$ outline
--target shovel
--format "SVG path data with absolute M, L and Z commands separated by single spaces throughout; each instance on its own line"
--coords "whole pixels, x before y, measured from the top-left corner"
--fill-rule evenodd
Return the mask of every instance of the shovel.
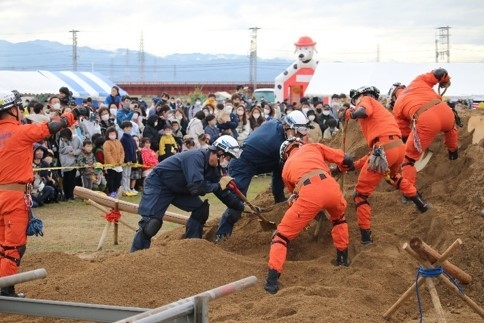
M 264 231 L 272 231 L 276 229 L 277 227 L 276 223 L 272 221 L 267 220 L 261 213 L 261 208 L 253 205 L 253 204 L 249 202 L 245 195 L 240 191 L 233 181 L 232 181 L 226 186 L 230 189 L 248 205 L 253 211 L 253 213 L 260 219 L 258 219 L 261 226 Z

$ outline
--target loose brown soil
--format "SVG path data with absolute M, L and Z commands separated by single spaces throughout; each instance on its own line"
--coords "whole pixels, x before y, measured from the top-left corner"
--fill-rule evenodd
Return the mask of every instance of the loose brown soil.
M 89 258 L 60 252 L 44 252 L 26 253 L 21 267 L 22 271 L 46 267 L 48 278 L 18 285 L 30 298 L 152 308 L 158 307 L 254 274 L 259 279 L 256 285 L 227 297 L 210 301 L 210 321 L 215 322 L 384 322 L 382 315 L 415 280 L 417 262 L 402 250 L 402 245 L 417 236 L 442 253 L 458 238 L 464 242 L 450 260 L 472 276 L 472 283 L 463 286 L 465 293 L 479 305 L 484 307 L 484 217 L 479 214 L 484 207 L 484 140 L 472 145 L 472 134 L 467 133 L 467 124 L 460 132 L 459 160 L 449 161 L 440 135 L 430 149 L 435 153 L 429 164 L 418 174 L 418 188 L 432 205 L 432 209 L 422 215 L 410 204 L 405 205 L 400 202 L 401 195 L 383 181 L 370 199 L 373 210 L 372 226 L 375 244 L 368 246 L 361 246 L 351 196 L 357 174 L 347 175 L 345 189 L 349 203 L 347 214 L 350 227 L 350 250 L 351 264 L 349 268 L 336 267 L 332 264 L 335 254 L 330 235 L 330 224 L 325 221 L 318 241 L 312 239 L 315 223 L 290 244 L 286 266 L 280 280 L 281 290 L 275 295 L 270 295 L 262 289 L 266 274 L 271 232 L 263 231 L 255 219 L 244 218 L 237 223 L 232 238 L 217 246 L 207 240 L 182 240 L 183 227 L 164 233 L 155 240 L 151 249 L 131 254 L 126 251 L 93 253 Z M 458 296 L 437 280 L 435 281 L 448 322 L 474 322 L 483 321 Z M 393 322 L 418 322 L 419 316 L 415 292 L 392 317 Z M 360 156 L 367 151 L 356 123 L 352 121 L 347 134 L 347 150 Z M 437 322 L 436 316 L 427 290 L 423 286 L 420 290 L 425 322 Z M 3 315 L 0 322 L 52 322 L 50 318 L 26 317 Z M 266 215 L 270 220 L 279 222 L 287 206 L 282 202 Z M 256 197 L 252 203 L 264 206 L 271 205 L 272 197 L 266 192 Z M 483 113 L 473 110 L 462 117 L 466 123 L 471 114 Z M 342 139 L 336 138 L 330 145 L 338 147 Z

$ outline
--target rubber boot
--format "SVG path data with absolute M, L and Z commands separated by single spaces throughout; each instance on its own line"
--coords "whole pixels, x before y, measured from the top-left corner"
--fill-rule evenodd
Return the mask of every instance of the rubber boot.
M 336 262 L 337 266 L 349 266 L 348 249 L 349 248 L 347 248 L 342 251 L 338 250 L 337 249 Z
M 371 234 L 371 230 L 369 229 L 361 229 L 360 227 L 361 239 L 361 243 L 364 245 L 372 244 L 373 242 L 373 240 Z
M 410 200 L 413 201 L 419 211 L 422 213 L 426 212 L 429 208 L 429 206 L 428 204 L 423 198 L 419 192 L 416 193 L 418 194 L 412 197 L 409 197 Z
M 5 287 L 1 288 L 0 295 L 1 296 L 9 297 L 13 297 L 24 298 L 25 297 L 23 293 L 16 293 L 15 291 L 15 287 L 13 286 L 7 286 L 9 287 Z
M 278 290 L 278 278 L 280 277 L 280 273 L 277 271 L 273 269 L 269 269 L 266 281 L 264 288 L 268 293 L 272 294 L 276 294 Z

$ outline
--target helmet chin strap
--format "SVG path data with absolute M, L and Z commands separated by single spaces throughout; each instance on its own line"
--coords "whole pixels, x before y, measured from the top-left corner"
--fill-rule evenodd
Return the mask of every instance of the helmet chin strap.
M 15 106 L 10 109 L 9 108 L 8 114 L 12 116 L 19 122 L 22 120 L 18 117 L 20 116 L 19 107 L 17 106 Z M 16 112 L 17 111 L 16 115 L 11 111 L 13 111 L 12 108 L 15 108 Z

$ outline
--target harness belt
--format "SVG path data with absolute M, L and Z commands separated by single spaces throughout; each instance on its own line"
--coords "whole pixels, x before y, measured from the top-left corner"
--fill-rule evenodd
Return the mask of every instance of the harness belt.
M 385 150 L 389 150 L 393 148 L 397 147 L 401 145 L 403 145 L 403 141 L 400 139 L 399 139 L 392 142 L 381 145 L 381 147 Z
M 327 178 L 327 172 L 323 170 L 319 169 L 317 169 L 309 172 L 302 176 L 301 178 L 297 183 L 293 192 L 294 194 L 298 194 L 298 193 L 302 186 L 311 184 L 311 178 L 319 175 L 320 179 L 322 180 Z
M 26 193 L 30 193 L 31 189 L 32 189 L 32 185 L 30 184 L 12 183 L 9 183 L 7 184 L 0 184 L 0 191 L 17 191 Z
M 419 116 L 426 111 L 432 107 L 442 102 L 442 101 L 438 99 L 434 99 L 425 104 L 421 107 L 412 115 L 412 119 L 418 119 Z

